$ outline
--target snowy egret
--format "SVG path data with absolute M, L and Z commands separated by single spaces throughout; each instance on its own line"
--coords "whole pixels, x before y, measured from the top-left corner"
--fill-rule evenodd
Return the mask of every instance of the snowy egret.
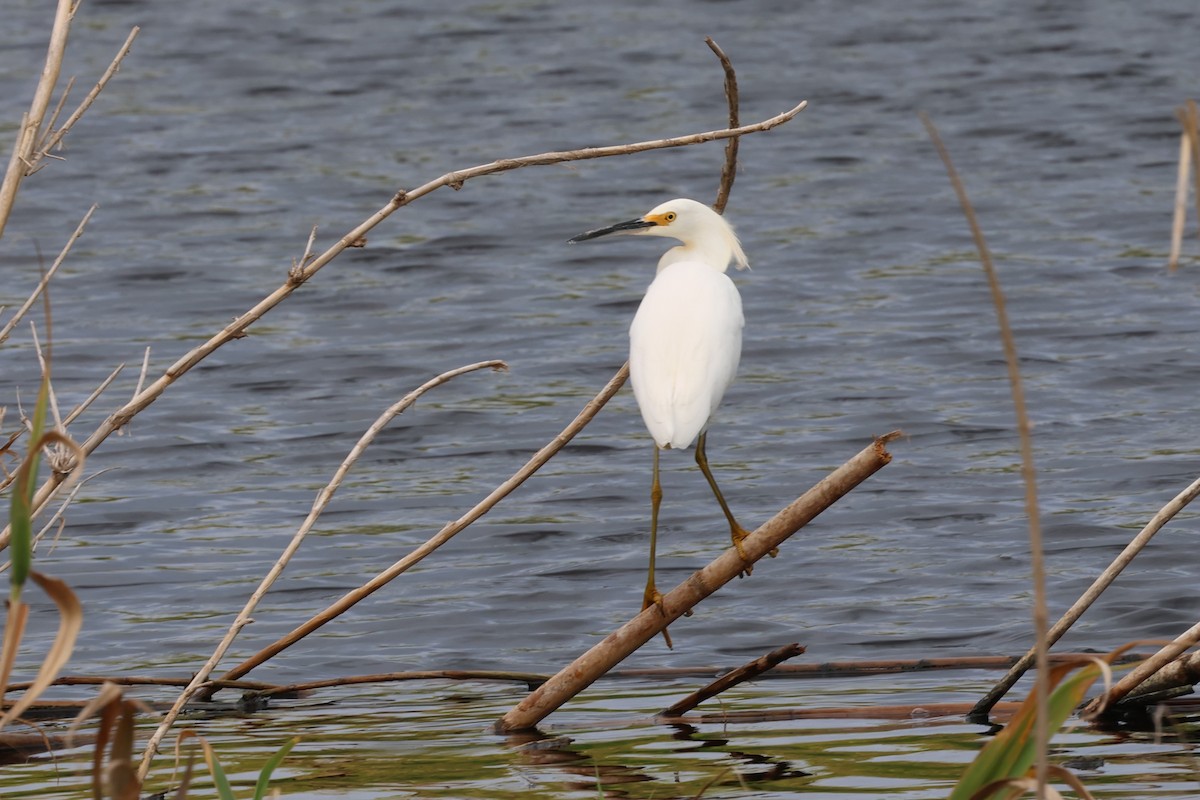
M 702 203 L 688 199 L 677 199 L 661 204 L 642 217 L 581 234 L 568 241 L 575 243 L 615 233 L 668 237 L 681 242 L 661 256 L 655 276 L 640 305 L 630 328 L 630 367 L 633 389 L 644 421 L 654 441 L 651 495 L 650 559 L 643 608 L 663 602 L 654 582 L 656 536 L 662 492 L 659 477 L 659 450 L 684 449 L 695 443 L 695 461 L 705 476 L 729 524 L 733 544 L 745 561 L 742 540 L 750 533 L 736 521 L 709 468 L 705 451 L 707 428 L 738 368 L 744 319 L 740 295 L 726 271 L 732 260 L 740 270 L 750 266 L 733 229 L 723 217 Z

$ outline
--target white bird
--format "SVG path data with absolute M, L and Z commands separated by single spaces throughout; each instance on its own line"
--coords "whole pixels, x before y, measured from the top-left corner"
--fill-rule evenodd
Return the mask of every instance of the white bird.
M 654 583 L 655 550 L 659 507 L 662 495 L 659 477 L 659 450 L 696 447 L 695 457 L 730 525 L 732 542 L 745 561 L 742 540 L 750 533 L 737 523 L 709 468 L 705 451 L 707 428 L 738 368 L 744 319 L 740 295 L 726 271 L 732 260 L 740 270 L 750 266 L 732 226 L 710 207 L 691 199 L 677 199 L 661 204 L 642 217 L 581 234 L 568 241 L 574 243 L 614 233 L 668 237 L 681 242 L 661 256 L 655 276 L 640 305 L 630 328 L 630 367 L 633 390 L 646 426 L 655 442 L 653 463 L 650 562 L 643 607 L 663 603 Z

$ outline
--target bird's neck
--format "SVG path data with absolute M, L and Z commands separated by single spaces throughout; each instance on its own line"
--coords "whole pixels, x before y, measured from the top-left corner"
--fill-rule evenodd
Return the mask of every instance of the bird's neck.
M 669 265 L 683 261 L 691 261 L 705 263 L 720 272 L 725 272 L 733 256 L 733 249 L 722 236 L 706 236 L 687 244 L 681 244 L 668 250 L 660 259 L 657 269 L 659 272 Z

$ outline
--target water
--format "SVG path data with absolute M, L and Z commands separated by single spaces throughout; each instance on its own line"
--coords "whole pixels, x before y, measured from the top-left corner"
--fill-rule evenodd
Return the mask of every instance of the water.
M 757 525 L 882 432 L 904 429 L 893 463 L 785 545 L 783 553 L 673 625 L 674 653 L 655 643 L 631 658 L 631 666 L 733 665 L 795 640 L 814 661 L 1021 652 L 1030 644 L 1027 537 L 1011 402 L 990 298 L 959 208 L 916 112 L 936 121 L 962 172 L 1001 272 L 1034 422 L 1052 612 L 1062 611 L 1159 507 L 1196 477 L 1197 243 L 1175 276 L 1165 270 L 1178 138 L 1173 109 L 1196 91 L 1191 4 L 918 4 L 758 3 L 502 3 L 431 11 L 413 2 L 205 3 L 92 3 L 79 12 L 65 73 L 89 85 L 136 23 L 144 28 L 130 57 L 54 163 L 27 181 L 0 251 L 6 276 L 0 303 L 13 308 L 34 285 L 39 251 L 49 259 L 93 202 L 101 208 L 53 286 L 55 387 L 64 408 L 81 400 L 120 361 L 132 367 L 72 432 L 81 440 L 132 392 L 143 349 L 151 346 L 151 378 L 281 284 L 314 224 L 325 247 L 405 188 L 494 158 L 684 134 L 725 124 L 720 67 L 701 40 L 712 34 L 739 68 L 743 121 L 763 120 L 808 98 L 811 107 L 787 126 L 742 140 L 739 178 L 728 210 L 755 268 L 736 276 L 748 317 L 741 373 L 711 431 L 709 454 L 739 517 Z M 355 469 L 228 661 L 250 655 L 403 555 L 475 503 L 561 429 L 625 360 L 625 331 L 662 246 L 650 241 L 564 244 L 572 234 L 629 217 L 673 196 L 713 197 L 722 149 L 710 145 L 484 177 L 403 208 L 237 340 L 197 367 L 88 461 L 88 472 L 111 469 L 84 487 L 54 553 L 40 555 L 42 569 L 68 581 L 84 599 L 88 620 L 69 672 L 189 676 L 205 658 L 360 433 L 393 401 L 439 371 L 490 357 L 508 361 L 510 373 L 469 375 L 433 392 L 388 428 Z M 272 682 L 438 667 L 555 670 L 627 618 L 640 602 L 648 510 L 649 443 L 627 390 L 535 478 L 424 563 L 252 676 Z M 1064 647 L 1111 648 L 1131 639 L 1174 636 L 1196 621 L 1191 514 L 1184 512 L 1068 635 Z M 668 453 L 659 586 L 672 586 L 726 546 L 719 515 L 689 457 Z M 0 36 L 0 132 L 10 139 L 40 69 L 50 17 L 42 3 L 13 1 Z M 520 695 L 485 688 L 427 731 L 428 748 L 480 748 L 512 767 L 483 730 Z M 35 395 L 36 364 L 25 333 L 6 343 L 4 396 L 12 429 L 16 399 Z M 453 687 L 406 687 L 404 704 L 435 711 Z M 899 796 L 944 796 L 945 760 Z M 56 622 L 39 606 L 30 636 L 29 670 Z M 337 695 L 338 712 L 350 716 L 379 703 L 369 692 Z M 470 778 L 499 791 L 519 779 L 502 769 Z M 747 727 L 730 740 L 772 738 L 774 729 Z M 568 705 L 555 725 L 591 724 Z M 274 723 L 279 741 L 307 712 Z M 988 680 L 952 687 L 972 701 Z M 663 741 L 660 728 L 615 736 Z M 655 711 L 635 698 L 621 713 Z

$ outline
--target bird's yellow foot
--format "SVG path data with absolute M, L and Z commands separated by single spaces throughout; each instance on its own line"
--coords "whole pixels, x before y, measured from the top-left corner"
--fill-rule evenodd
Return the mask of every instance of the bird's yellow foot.
M 656 605 L 660 612 L 665 613 L 664 604 L 664 596 L 653 586 L 647 586 L 644 595 L 642 609 L 643 611 L 652 605 Z
M 665 614 L 664 601 L 664 597 L 652 584 L 645 589 L 643 601 L 642 611 L 644 611 L 652 605 L 656 606 L 661 613 Z M 665 627 L 661 632 L 665 643 L 669 649 L 673 649 L 673 643 L 668 632 Z
M 734 546 L 738 553 L 739 557 L 744 562 L 743 576 L 747 577 L 751 575 L 753 568 L 748 559 L 743 542 L 751 533 L 737 524 L 735 522 L 731 527 L 731 539 Z

